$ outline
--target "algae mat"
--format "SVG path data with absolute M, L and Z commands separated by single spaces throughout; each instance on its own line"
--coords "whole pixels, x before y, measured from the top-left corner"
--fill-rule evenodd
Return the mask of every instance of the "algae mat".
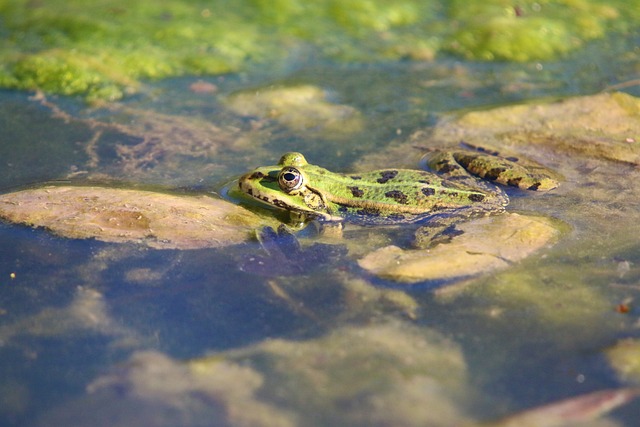
M 405 0 L 390 2 L 383 0 L 314 1 L 284 0 L 269 2 L 254 0 L 187 2 L 176 0 L 126 2 L 122 0 L 106 0 L 90 3 L 74 0 L 39 2 L 15 0 L 0 3 L 3 37 L 0 43 L 0 86 L 26 90 L 37 90 L 66 95 L 80 95 L 89 100 L 115 100 L 141 91 L 142 81 L 184 75 L 212 75 L 251 70 L 257 65 L 277 66 L 305 46 L 321 55 L 353 63 L 404 59 L 431 60 L 441 52 L 450 52 L 469 59 L 523 61 L 552 59 L 583 46 L 587 41 L 604 38 L 608 33 L 625 33 L 638 19 L 638 1 L 559 0 L 555 2 L 508 4 L 500 0 L 467 1 Z

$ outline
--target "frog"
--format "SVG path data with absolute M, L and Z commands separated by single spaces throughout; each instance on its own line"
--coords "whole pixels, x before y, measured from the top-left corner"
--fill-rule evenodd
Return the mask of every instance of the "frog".
M 451 231 L 456 223 L 478 217 L 504 213 L 510 197 L 495 183 L 533 191 L 547 191 L 557 186 L 557 180 L 541 166 L 521 166 L 517 158 L 502 158 L 499 153 L 486 150 L 433 150 L 426 155 L 421 163 L 431 170 L 390 168 L 358 173 L 337 173 L 308 162 L 301 152 L 284 153 L 276 165 L 259 167 L 241 176 L 237 185 L 241 193 L 263 204 L 290 212 L 291 218 L 301 222 L 312 220 L 328 223 L 349 222 L 364 225 L 389 225 L 411 223 L 421 223 L 413 245 L 421 247 L 427 246 L 439 236 Z

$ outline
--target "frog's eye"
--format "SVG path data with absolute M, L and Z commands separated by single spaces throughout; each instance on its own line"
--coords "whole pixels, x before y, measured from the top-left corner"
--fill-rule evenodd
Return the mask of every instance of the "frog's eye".
M 284 167 L 280 172 L 278 178 L 279 185 L 282 190 L 288 193 L 301 187 L 303 182 L 303 177 L 299 170 L 293 167 Z

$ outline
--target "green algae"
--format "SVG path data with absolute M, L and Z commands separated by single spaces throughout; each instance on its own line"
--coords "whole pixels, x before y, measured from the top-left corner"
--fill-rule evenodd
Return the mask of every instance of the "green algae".
M 449 50 L 472 59 L 522 61 L 550 59 L 579 47 L 589 40 L 603 37 L 610 22 L 620 18 L 621 10 L 609 3 L 591 2 L 583 0 L 541 1 L 524 1 L 517 4 L 504 0 L 495 0 L 479 3 L 454 0 L 450 9 L 451 17 L 460 29 L 453 34 L 447 45 Z
M 406 59 L 428 60 L 443 50 L 474 59 L 523 61 L 549 59 L 579 47 L 589 40 L 603 37 L 612 29 L 623 31 L 629 30 L 640 9 L 638 0 L 619 2 L 577 0 L 522 2 L 516 6 L 503 0 L 460 2 L 405 0 L 390 2 L 382 0 L 317 0 L 313 1 L 279 0 L 272 2 L 257 0 L 184 2 L 177 0 L 126 2 L 122 0 L 100 0 L 88 4 L 79 0 L 40 2 L 24 0 L 1 0 L 0 8 L 0 86 L 25 90 L 39 90 L 66 95 L 80 95 L 89 100 L 115 100 L 140 90 L 141 81 L 184 75 L 216 74 L 249 70 L 257 64 L 277 67 L 294 49 L 307 48 L 318 50 L 322 56 L 349 62 Z
M 88 4 L 77 0 L 34 5 L 30 2 L 12 1 L 0 3 L 1 29 L 6 34 L 0 70 L 0 85 L 21 89 L 38 89 L 66 95 L 82 95 L 90 99 L 118 99 L 130 92 L 137 92 L 141 79 L 155 79 L 186 74 L 217 74 L 237 70 L 250 54 L 258 54 L 258 36 L 254 27 L 224 12 L 213 14 L 205 5 L 171 1 L 160 2 L 144 1 L 129 3 L 119 0 L 104 0 Z

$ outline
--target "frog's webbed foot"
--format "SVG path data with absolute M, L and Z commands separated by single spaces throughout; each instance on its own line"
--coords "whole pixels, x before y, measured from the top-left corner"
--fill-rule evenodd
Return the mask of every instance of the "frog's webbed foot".
M 456 224 L 464 220 L 461 216 L 450 216 L 448 217 L 433 217 L 423 224 L 415 231 L 412 246 L 417 249 L 425 249 L 430 248 L 442 243 L 448 243 L 453 238 L 463 233 L 462 231 L 456 228 Z
M 314 243 L 303 247 L 300 243 L 296 234 L 285 224 L 280 224 L 275 231 L 270 225 L 256 231 L 256 237 L 266 254 L 252 254 L 250 258 L 244 265 L 243 270 L 255 272 L 265 276 L 272 276 L 298 274 L 305 274 L 317 268 L 326 268 L 326 264 L 342 258 L 346 255 L 346 247 L 342 245 L 334 245 L 323 243 Z
M 420 227 L 415 231 L 412 246 L 417 249 L 425 249 L 430 248 L 442 243 L 448 243 L 456 236 L 462 234 L 462 231 L 456 228 L 455 224 L 451 224 L 447 226 L 433 225 L 428 224 Z

